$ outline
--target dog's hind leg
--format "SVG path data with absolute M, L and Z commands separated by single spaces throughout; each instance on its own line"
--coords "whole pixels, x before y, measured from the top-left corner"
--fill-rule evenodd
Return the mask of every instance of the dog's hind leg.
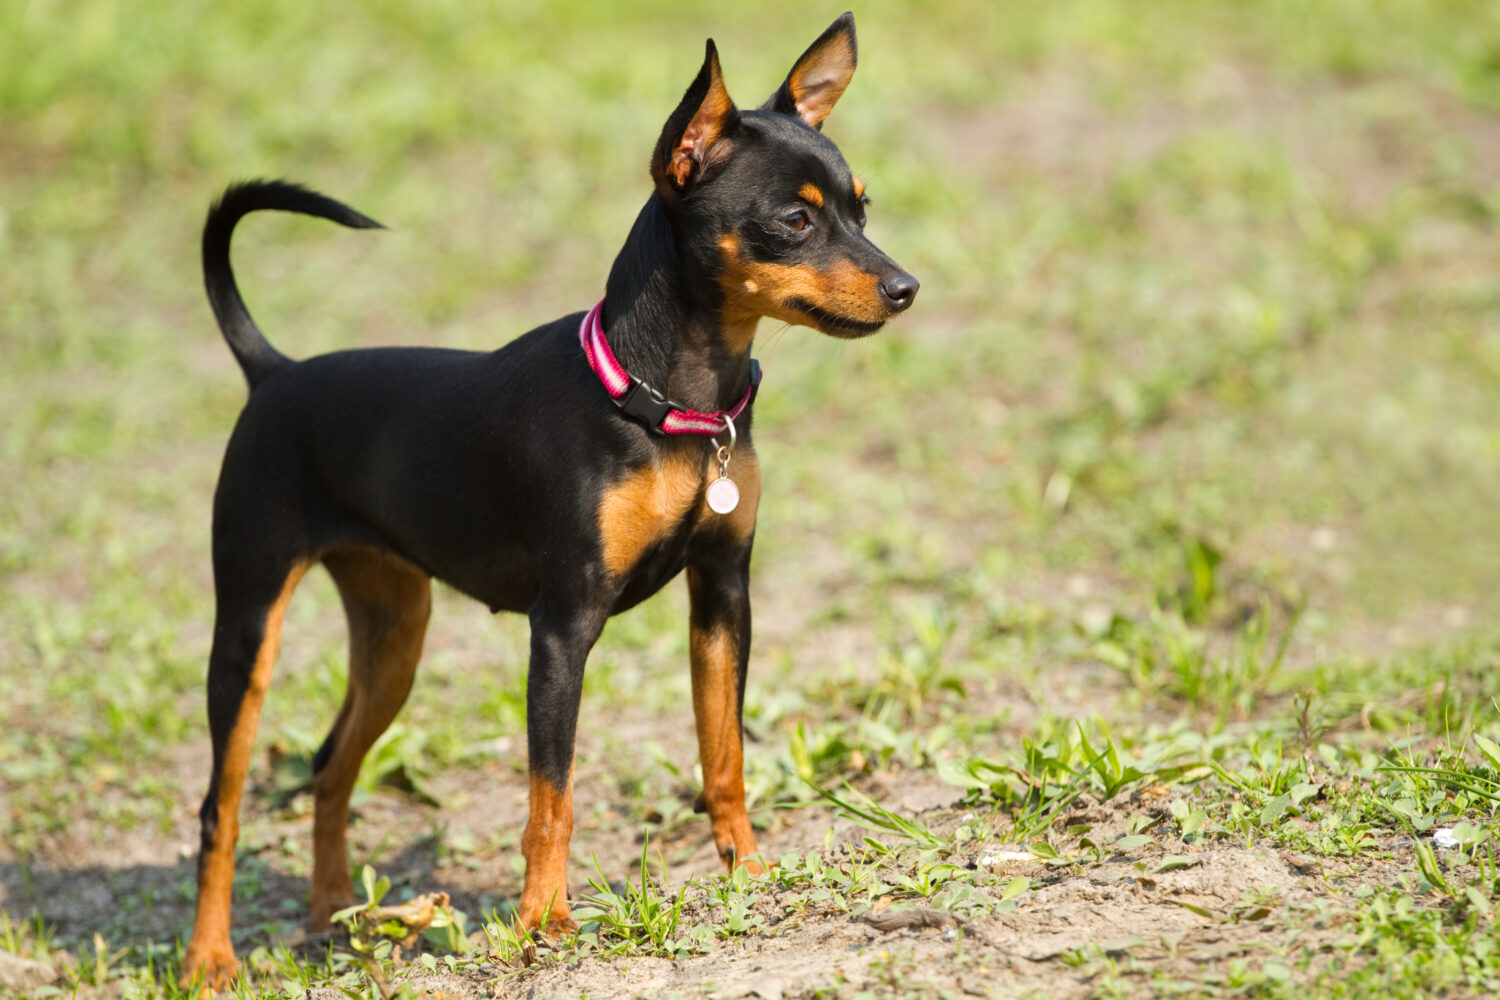
M 201 975 L 206 985 L 222 990 L 236 976 L 237 964 L 230 936 L 230 914 L 240 800 L 263 702 L 279 647 L 281 622 L 288 602 L 306 567 L 305 561 L 257 559 L 254 567 L 224 565 L 216 552 L 216 617 L 208 675 L 208 708 L 214 768 L 201 812 L 201 849 L 198 866 L 198 900 L 193 932 L 183 959 L 183 981 L 188 984 Z
M 408 694 L 420 656 L 430 611 L 430 581 L 426 574 L 398 558 L 378 550 L 360 548 L 333 552 L 323 559 L 340 591 L 349 627 L 349 667 L 347 693 L 335 724 L 314 760 L 315 819 L 310 925 L 315 929 L 326 928 L 333 913 L 354 901 L 346 845 L 349 800 L 364 756 L 397 715 Z

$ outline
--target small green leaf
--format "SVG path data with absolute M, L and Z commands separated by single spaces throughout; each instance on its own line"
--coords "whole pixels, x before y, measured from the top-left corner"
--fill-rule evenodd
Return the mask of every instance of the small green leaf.
M 1039 858 L 1047 860 L 1057 859 L 1059 856 L 1057 851 L 1049 844 L 1044 840 L 1034 840 L 1028 845 L 1028 849 Z
M 1029 879 L 1024 876 L 1016 876 L 1010 879 L 1002 893 L 1001 902 L 1017 898 L 1030 888 Z
M 1290 796 L 1282 795 L 1271 799 L 1262 810 L 1260 817 L 1260 824 L 1267 825 L 1274 823 L 1284 815 L 1290 803 Z
M 983 791 L 990 789 L 990 783 L 977 775 L 974 767 L 975 761 L 961 761 L 954 759 L 938 758 L 936 766 L 937 774 L 941 780 L 956 787 Z M 794 735 L 793 755 L 796 760 L 795 741 Z
M 1425 839 L 1418 837 L 1413 844 L 1417 858 L 1419 868 L 1427 882 L 1436 889 L 1445 892 L 1449 892 L 1449 886 L 1431 845 Z
M 1484 828 L 1468 822 L 1458 822 L 1452 829 L 1452 836 L 1459 844 L 1474 845 L 1483 843 L 1488 837 L 1488 833 Z
M 367 900 L 372 903 L 379 902 L 375 897 L 376 877 L 376 873 L 372 866 L 367 864 L 362 867 L 361 874 L 361 879 Z
M 805 730 L 803 724 L 799 722 L 790 739 L 790 754 L 797 773 L 804 781 L 813 782 L 816 776 L 807 744 Z
M 1389 808 L 1394 812 L 1401 816 L 1408 818 L 1413 818 L 1419 815 L 1419 808 L 1416 802 L 1412 799 L 1408 797 L 1402 797 L 1390 803 Z
M 1169 899 L 1165 901 L 1170 904 L 1179 906 L 1207 919 L 1218 921 L 1223 919 L 1222 915 L 1212 909 L 1199 905 L 1179 900 Z
M 1321 790 L 1321 786 L 1310 782 L 1304 782 L 1294 786 L 1290 793 L 1291 803 L 1300 806 L 1304 801 L 1317 795 Z
M 1500 771 L 1500 745 L 1478 733 L 1473 733 L 1473 738 L 1477 746 L 1493 768 Z
M 1177 855 L 1169 855 L 1162 859 L 1155 871 L 1159 873 L 1183 869 L 1197 866 L 1203 862 L 1201 858 Z
M 348 923 L 354 915 L 367 909 L 368 903 L 360 903 L 349 906 L 334 913 L 330 918 L 331 923 L 341 924 Z

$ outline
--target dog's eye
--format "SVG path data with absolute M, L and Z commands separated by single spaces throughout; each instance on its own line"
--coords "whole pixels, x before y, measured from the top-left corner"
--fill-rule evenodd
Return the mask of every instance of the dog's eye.
M 811 223 L 810 217 L 806 211 L 800 209 L 790 213 L 783 218 L 783 223 L 789 228 L 795 231 L 802 231 L 810 227 Z

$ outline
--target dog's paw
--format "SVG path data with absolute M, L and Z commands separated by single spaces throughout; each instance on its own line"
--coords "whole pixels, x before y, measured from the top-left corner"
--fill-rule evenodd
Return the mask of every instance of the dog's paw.
M 735 866 L 743 868 L 751 875 L 761 875 L 767 873 L 774 866 L 757 855 L 737 862 Z
M 201 946 L 195 942 L 190 943 L 184 955 L 179 985 L 183 987 L 200 986 L 202 995 L 206 996 L 229 989 L 239 972 L 239 966 L 231 944 L 226 941 L 217 944 Z
M 517 915 L 516 928 L 517 932 L 532 932 L 555 936 L 573 933 L 579 930 L 580 924 L 570 916 L 570 909 L 566 902 L 560 901 L 551 906 L 550 911 L 546 908 L 533 908 L 523 905 Z
M 548 921 L 544 929 L 538 928 L 544 933 L 550 936 L 557 937 L 577 933 L 580 929 L 580 924 L 569 916 L 565 916 L 561 918 L 554 918 Z
M 358 904 L 351 890 L 347 895 L 312 901 L 307 928 L 310 934 L 336 934 L 348 930 L 343 925 L 334 925 L 332 918 L 335 913 Z
M 719 849 L 719 855 L 728 873 L 732 874 L 737 868 L 743 868 L 751 875 L 760 875 L 766 873 L 773 865 L 760 855 L 752 838 L 743 853 L 732 841 Z

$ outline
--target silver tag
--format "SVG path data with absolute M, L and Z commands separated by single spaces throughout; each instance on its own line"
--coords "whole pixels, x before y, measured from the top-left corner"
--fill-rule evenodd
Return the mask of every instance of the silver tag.
M 726 476 L 722 476 L 709 484 L 706 491 L 706 498 L 709 508 L 717 514 L 726 515 L 732 512 L 737 506 L 740 498 L 739 491 L 735 483 Z
M 719 446 L 715 437 L 716 457 L 718 464 L 718 478 L 707 485 L 705 498 L 708 506 L 713 512 L 722 515 L 730 514 L 737 506 L 739 501 L 739 491 L 736 485 L 727 475 L 727 470 L 736 438 L 736 430 L 732 419 L 727 413 L 722 415 L 729 435 L 729 443 Z

